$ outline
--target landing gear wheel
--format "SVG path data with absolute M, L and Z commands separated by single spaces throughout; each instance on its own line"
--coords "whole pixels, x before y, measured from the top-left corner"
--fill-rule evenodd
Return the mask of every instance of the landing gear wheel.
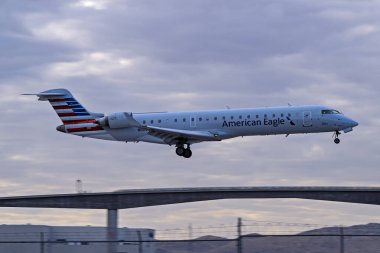
M 179 156 L 184 156 L 185 151 L 186 149 L 182 146 L 180 146 L 176 148 L 176 154 Z
M 192 155 L 192 151 L 188 148 L 184 150 L 183 157 L 186 158 L 190 158 Z
M 340 142 L 340 139 L 338 138 L 341 133 L 339 131 L 335 131 L 334 135 L 332 136 L 336 138 L 334 138 L 334 143 L 337 144 L 341 143 Z

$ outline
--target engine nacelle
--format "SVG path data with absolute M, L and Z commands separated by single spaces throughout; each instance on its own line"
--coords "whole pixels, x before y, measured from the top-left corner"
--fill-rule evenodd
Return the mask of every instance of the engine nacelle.
M 137 127 L 141 125 L 141 124 L 134 119 L 132 115 L 132 113 L 123 112 L 119 112 L 117 113 L 113 113 L 107 116 L 97 119 L 96 122 L 99 125 L 111 128 L 120 128 Z

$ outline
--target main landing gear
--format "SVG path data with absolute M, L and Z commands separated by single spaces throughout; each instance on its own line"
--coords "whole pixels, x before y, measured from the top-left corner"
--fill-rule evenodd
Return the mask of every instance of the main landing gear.
M 334 136 L 333 134 L 334 142 L 335 144 L 339 144 L 340 143 L 340 139 L 338 138 L 341 133 L 339 131 L 335 131 Z
M 176 154 L 179 156 L 183 156 L 185 158 L 190 158 L 192 156 L 192 152 L 190 148 L 190 146 L 191 145 L 187 144 L 187 148 L 184 147 L 184 145 L 181 145 L 177 146 L 176 150 Z

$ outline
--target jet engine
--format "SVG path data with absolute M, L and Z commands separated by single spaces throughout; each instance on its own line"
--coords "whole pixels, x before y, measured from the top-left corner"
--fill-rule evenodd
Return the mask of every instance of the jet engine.
M 132 113 L 122 112 L 116 112 L 118 113 L 113 113 L 107 116 L 97 119 L 95 123 L 102 126 L 108 127 L 114 129 L 120 128 L 137 127 L 142 125 L 134 119 Z

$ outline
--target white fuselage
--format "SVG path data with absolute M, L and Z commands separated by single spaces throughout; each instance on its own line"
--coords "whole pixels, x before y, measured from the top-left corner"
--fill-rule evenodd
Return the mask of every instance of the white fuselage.
M 328 110 L 329 108 L 325 106 L 287 106 L 285 107 L 251 108 L 243 109 L 232 109 L 201 111 L 185 112 L 140 113 L 133 114 L 133 118 L 141 124 L 162 128 L 192 131 L 207 131 L 218 136 L 220 140 L 242 136 L 290 134 L 308 133 L 331 132 L 345 130 L 349 131 L 358 124 L 351 119 L 341 114 L 322 114 L 322 110 Z M 104 128 L 116 141 L 136 142 L 140 141 L 165 144 L 162 139 L 151 135 L 147 131 L 135 127 L 115 129 Z M 94 135 L 90 137 L 97 138 Z

